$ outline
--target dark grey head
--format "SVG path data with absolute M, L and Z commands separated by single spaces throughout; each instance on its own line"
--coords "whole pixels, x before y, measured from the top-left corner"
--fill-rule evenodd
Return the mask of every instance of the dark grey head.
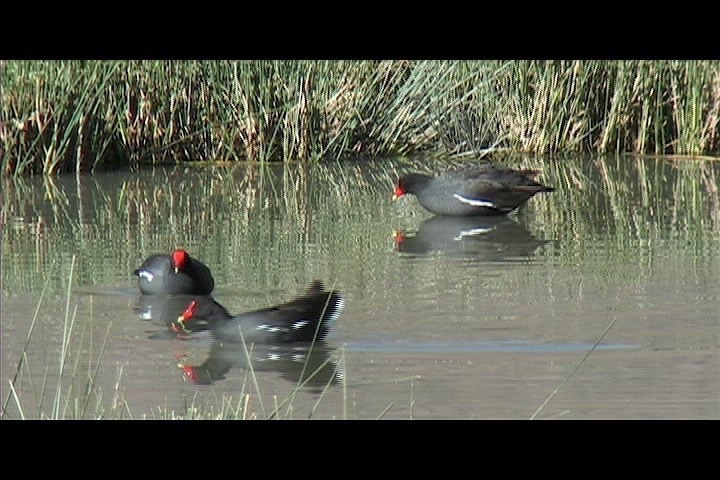
M 419 188 L 420 188 L 433 178 L 433 177 L 423 174 L 415 173 L 412 173 L 401 176 L 398 180 L 393 197 L 393 201 L 407 194 L 415 194 Z

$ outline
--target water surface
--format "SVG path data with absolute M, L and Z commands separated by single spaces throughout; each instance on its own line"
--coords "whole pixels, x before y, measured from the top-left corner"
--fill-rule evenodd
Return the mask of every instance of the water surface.
M 6 418 L 165 418 L 207 415 L 228 416 L 244 408 L 248 417 L 264 418 L 276 409 L 280 418 L 565 419 L 720 419 L 720 219 L 717 187 L 720 165 L 712 161 L 623 157 L 507 159 L 514 167 L 543 167 L 542 181 L 558 191 L 533 198 L 522 211 L 507 218 L 445 219 L 426 213 L 411 196 L 392 203 L 392 185 L 400 171 L 443 169 L 446 165 L 422 159 L 389 159 L 341 164 L 170 168 L 79 177 L 2 179 L 2 374 L 0 392 Z M 169 334 L 164 321 L 183 306 L 141 297 L 130 274 L 148 255 L 182 246 L 211 267 L 216 283 L 214 299 L 237 313 L 281 303 L 297 295 L 315 278 L 344 293 L 347 303 L 325 346 L 313 352 L 271 346 L 255 349 L 249 359 L 244 349 L 216 343 L 206 336 L 184 341 Z M 188 366 L 205 366 L 203 378 L 188 376 Z M 15 395 L 8 387 L 15 378 Z

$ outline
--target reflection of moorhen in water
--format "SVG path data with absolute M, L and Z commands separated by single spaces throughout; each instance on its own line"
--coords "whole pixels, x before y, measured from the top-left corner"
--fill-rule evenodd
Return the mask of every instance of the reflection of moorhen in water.
M 155 254 L 145 259 L 141 266 L 132 272 L 138 279 L 138 287 L 143 294 L 154 295 L 199 294 L 204 295 L 210 294 L 214 287 L 214 280 L 210 271 L 206 265 L 190 256 L 186 250 L 176 249 L 170 254 Z
M 305 293 L 290 301 L 283 304 L 233 316 L 221 305 L 215 301 L 203 302 L 192 301 L 172 326 L 173 331 L 182 332 L 195 331 L 208 328 L 216 340 L 249 343 L 281 344 L 286 343 L 319 341 L 326 337 L 332 325 L 337 319 L 344 305 L 344 300 L 337 291 L 326 291 L 321 281 L 313 281 L 307 289 Z
M 207 359 L 200 366 L 180 365 L 186 379 L 195 384 L 208 385 L 225 378 L 226 373 L 234 367 L 247 369 L 250 364 L 255 372 L 266 371 L 277 372 L 289 382 L 302 384 L 311 391 L 319 392 L 329 384 L 337 384 L 343 380 L 342 362 L 330 358 L 335 350 L 328 347 L 325 342 L 285 344 L 272 345 L 262 344 L 247 345 L 239 342 L 222 342 L 215 340 L 212 345 Z
M 517 170 L 496 167 L 487 163 L 471 165 L 448 171 L 436 177 L 417 173 L 407 174 L 399 178 L 394 192 L 393 200 L 408 194 L 414 194 L 425 209 L 437 215 L 475 216 L 480 215 L 488 216 L 503 215 L 513 211 L 536 194 L 542 192 L 553 192 L 554 188 L 545 186 L 531 179 L 539 174 L 540 170 Z
M 141 319 L 149 321 L 157 325 L 161 325 L 166 327 L 172 325 L 185 310 L 190 303 L 194 301 L 200 303 L 215 303 L 214 299 L 210 296 L 200 295 L 140 295 L 137 300 L 134 310 Z
M 468 217 L 434 216 L 424 221 L 415 235 L 410 237 L 396 231 L 393 238 L 398 252 L 422 254 L 435 251 L 451 254 L 471 254 L 487 261 L 505 261 L 514 257 L 532 256 L 537 247 L 548 242 L 535 239 L 523 226 L 508 217 Z

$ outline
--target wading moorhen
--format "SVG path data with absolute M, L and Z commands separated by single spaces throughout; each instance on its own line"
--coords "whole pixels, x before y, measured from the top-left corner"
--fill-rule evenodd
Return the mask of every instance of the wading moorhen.
M 462 216 L 477 215 L 503 215 L 511 212 L 537 193 L 554 191 L 554 187 L 547 187 L 531 179 L 541 172 L 537 170 L 516 170 L 508 168 L 499 168 L 487 163 L 472 165 L 448 171 L 438 176 L 433 176 L 417 173 L 410 173 L 400 177 L 394 190 L 393 200 L 408 194 L 414 194 L 423 207 L 434 214 Z
M 170 254 L 158 254 L 152 255 L 145 260 L 140 267 L 133 271 L 133 275 L 138 276 L 138 287 L 143 294 L 150 295 L 167 295 L 190 294 L 206 295 L 211 293 L 214 287 L 214 280 L 210 271 L 206 265 L 190 256 L 186 250 L 176 249 Z

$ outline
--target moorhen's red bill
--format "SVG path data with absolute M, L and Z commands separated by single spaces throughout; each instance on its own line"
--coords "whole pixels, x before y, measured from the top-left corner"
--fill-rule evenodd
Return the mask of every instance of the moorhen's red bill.
M 434 214 L 462 216 L 479 215 L 504 215 L 513 211 L 537 193 L 554 191 L 553 187 L 545 186 L 531 179 L 539 174 L 540 170 L 516 170 L 508 168 L 499 168 L 487 163 L 472 165 L 448 171 L 438 176 L 433 176 L 417 173 L 407 174 L 399 178 L 393 196 L 393 200 L 408 194 L 414 194 L 423 207 Z
M 158 254 L 152 255 L 145 260 L 140 267 L 133 271 L 133 275 L 138 276 L 138 286 L 142 293 L 148 295 L 167 295 L 190 294 L 206 295 L 211 293 L 214 287 L 214 280 L 208 267 L 198 260 L 191 257 L 186 250 L 176 249 L 170 254 Z
M 191 302 L 177 320 L 171 327 L 175 332 L 186 333 L 208 329 L 216 340 L 255 343 L 275 344 L 318 341 L 324 340 L 330 329 L 337 319 L 344 305 L 344 300 L 338 291 L 325 291 L 322 282 L 316 280 L 311 283 L 305 293 L 286 303 L 279 305 L 233 316 L 221 305 L 215 301 L 207 302 Z

